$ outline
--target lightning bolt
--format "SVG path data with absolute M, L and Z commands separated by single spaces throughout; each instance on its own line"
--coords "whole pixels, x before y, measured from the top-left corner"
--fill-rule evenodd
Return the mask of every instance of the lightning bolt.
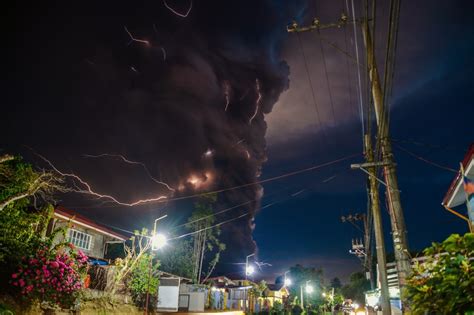
M 163 56 L 163 60 L 166 61 L 166 51 L 162 45 L 160 48 L 162 52 Z M 153 28 L 157 36 L 158 36 L 158 31 L 155 24 L 153 24 Z
M 178 16 L 183 17 L 181 18 L 186 18 L 189 14 L 192 8 L 193 4 L 193 0 L 190 1 L 190 5 L 186 13 L 184 14 L 178 12 L 172 8 L 168 5 L 166 0 L 163 0 L 163 2 L 166 8 L 167 8 L 172 12 Z
M 83 156 L 87 158 L 94 158 L 111 157 L 115 157 L 120 159 L 124 162 L 128 164 L 141 166 L 147 174 L 150 179 L 156 183 L 164 186 L 170 191 L 174 192 L 175 190 L 166 183 L 158 180 L 152 176 L 149 170 L 145 164 L 141 162 L 136 161 L 132 161 L 128 159 L 122 155 L 117 154 L 113 154 L 103 153 L 105 154 L 96 155 L 84 154 Z
M 91 186 L 85 181 L 77 175 L 72 173 L 66 173 L 61 171 L 54 166 L 53 163 L 41 155 L 37 154 L 40 158 L 48 164 L 55 172 L 64 177 L 73 179 L 73 181 L 75 188 L 73 191 L 77 193 L 91 195 L 97 197 L 97 199 L 104 199 L 110 202 L 120 205 L 127 206 L 131 207 L 143 204 L 161 201 L 168 198 L 167 196 L 159 196 L 152 198 L 142 199 L 129 203 L 121 201 L 110 195 L 104 194 L 99 193 L 93 190 Z M 80 183 L 84 188 L 80 188 L 78 184 L 74 180 Z
M 133 36 L 129 31 L 125 25 L 124 28 L 125 30 L 129 36 L 131 40 L 130 41 L 127 45 L 129 45 L 133 42 L 136 42 L 144 44 L 147 46 L 150 46 L 150 42 L 148 40 L 138 39 Z
M 257 98 L 256 103 L 255 110 L 254 114 L 250 117 L 249 122 L 250 125 L 258 113 L 260 105 L 260 103 L 262 96 L 260 89 L 260 83 L 258 79 L 256 79 L 256 88 Z
M 230 86 L 228 82 L 226 81 L 224 81 L 224 92 L 225 99 L 226 101 L 225 110 L 226 112 L 230 103 Z
M 243 151 L 246 153 L 247 159 L 250 159 L 251 156 L 248 150 L 246 149 Z
M 261 262 L 255 261 L 255 264 L 258 266 L 259 270 L 262 270 L 262 267 L 268 266 L 271 267 L 272 265 L 268 263 L 264 262 Z

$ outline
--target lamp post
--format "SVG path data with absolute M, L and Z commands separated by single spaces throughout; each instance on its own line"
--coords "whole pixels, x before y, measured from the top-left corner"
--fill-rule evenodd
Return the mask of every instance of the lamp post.
M 314 289 L 313 288 L 309 283 L 311 280 L 307 280 L 305 284 L 305 290 L 307 294 L 311 294 L 312 293 Z M 301 306 L 304 310 L 304 300 L 303 291 L 303 287 L 301 284 L 300 288 Z
M 291 285 L 291 279 L 287 277 L 287 274 L 291 271 L 286 271 L 284 274 L 284 287 L 287 287 Z
M 248 280 L 248 276 L 252 274 L 254 271 L 254 267 L 248 264 L 248 261 L 250 257 L 255 256 L 255 252 L 251 254 L 246 256 L 245 271 L 245 280 Z M 244 308 L 245 312 L 247 310 L 248 296 L 247 288 L 245 288 L 245 301 Z M 245 286 L 247 286 L 247 283 L 245 283 Z
M 150 239 L 151 245 L 151 253 L 155 250 L 157 250 L 165 246 L 167 241 L 166 237 L 162 234 L 158 234 L 156 233 L 157 225 L 157 221 L 158 221 L 167 217 L 167 215 L 164 215 L 154 220 L 154 226 L 152 235 Z M 149 314 L 148 313 L 149 295 L 150 288 L 150 285 L 152 274 L 153 257 L 154 256 L 150 255 L 150 260 L 149 269 L 148 280 L 146 296 L 145 313 L 145 315 Z

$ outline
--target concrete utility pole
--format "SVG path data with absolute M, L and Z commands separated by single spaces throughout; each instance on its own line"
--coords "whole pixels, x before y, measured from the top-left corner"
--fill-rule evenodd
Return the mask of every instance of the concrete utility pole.
M 400 195 L 391 144 L 389 138 L 389 132 L 387 114 L 383 104 L 383 93 L 381 88 L 380 81 L 375 58 L 374 49 L 369 30 L 367 21 L 363 21 L 362 26 L 367 55 L 368 67 L 373 101 L 375 110 L 377 126 L 379 127 L 379 134 L 381 143 L 382 161 L 384 164 L 384 174 L 387 190 L 386 189 L 391 222 L 393 242 L 400 289 L 405 285 L 407 277 L 411 269 L 407 240 L 405 221 L 400 199 Z

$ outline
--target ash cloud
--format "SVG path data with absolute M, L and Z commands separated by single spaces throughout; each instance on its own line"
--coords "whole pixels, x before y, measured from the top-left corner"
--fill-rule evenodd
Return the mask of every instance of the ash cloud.
M 119 194 L 123 199 L 157 193 L 131 179 L 125 184 L 117 179 L 120 168 L 92 170 L 91 161 L 84 165 L 75 160 L 80 154 L 117 153 L 147 164 L 151 172 L 175 187 L 181 187 L 181 194 L 239 185 L 255 181 L 261 173 L 266 157 L 265 135 L 267 127 L 264 116 L 271 112 L 280 95 L 289 85 L 289 66 L 279 57 L 280 42 L 286 34 L 285 26 L 302 8 L 302 1 L 288 3 L 269 1 L 217 1 L 195 2 L 187 19 L 177 16 L 158 1 L 140 3 L 116 2 L 93 4 L 82 3 L 76 8 L 65 4 L 50 8 L 16 8 L 22 13 L 18 23 L 38 24 L 38 28 L 25 30 L 18 26 L 16 44 L 20 52 L 14 58 L 17 69 L 28 75 L 15 79 L 16 91 L 23 90 L 20 99 L 12 94 L 9 101 L 23 105 L 14 108 L 7 115 L 10 122 L 3 126 L 11 129 L 10 143 L 21 141 L 41 150 L 60 166 L 75 169 L 103 191 Z M 219 205 L 223 208 L 250 200 L 257 200 L 247 208 L 227 214 L 230 218 L 250 210 L 252 216 L 225 227 L 225 240 L 238 258 L 257 249 L 252 237 L 253 218 L 259 206 L 263 188 L 255 186 L 220 194 Z M 150 46 L 137 42 L 128 43 L 128 35 L 123 31 L 125 24 L 134 37 L 150 41 Z M 176 10 L 187 9 L 188 1 L 173 1 Z M 30 128 L 21 130 L 16 123 L 26 116 Z M 123 209 L 113 215 L 135 210 Z M 212 156 L 204 155 L 210 148 Z M 164 61 L 162 48 L 167 51 Z

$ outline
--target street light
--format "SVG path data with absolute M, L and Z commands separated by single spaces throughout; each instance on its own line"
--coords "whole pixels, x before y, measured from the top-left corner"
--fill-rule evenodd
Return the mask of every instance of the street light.
M 255 270 L 254 266 L 250 265 L 249 264 L 246 268 L 246 275 L 248 276 L 252 275 L 255 271 Z
M 164 234 L 160 234 L 154 234 L 151 238 L 152 250 L 157 250 L 163 248 L 167 243 L 167 238 Z
M 284 286 L 286 286 L 284 287 L 291 286 L 292 282 L 290 278 L 287 278 L 287 274 L 291 271 L 286 271 L 284 274 Z
M 151 251 L 157 250 L 164 247 L 167 243 L 167 239 L 165 235 L 156 233 L 157 225 L 157 221 L 158 221 L 167 217 L 167 215 L 164 215 L 154 220 L 154 226 L 152 235 L 150 238 L 151 247 Z M 148 314 L 149 295 L 150 285 L 152 274 L 153 257 L 150 254 L 150 262 L 149 267 L 148 282 L 146 295 L 145 314 Z
M 254 253 L 251 254 L 246 256 L 245 271 L 245 280 L 247 280 L 249 275 L 253 274 L 255 271 L 255 270 L 253 266 L 248 264 L 248 259 L 256 254 Z M 247 310 L 248 296 L 246 287 L 244 291 L 245 293 L 245 302 L 244 309 Z M 245 286 L 247 286 L 247 283 L 245 283 Z
M 251 254 L 246 256 L 245 271 L 245 280 L 249 279 L 248 278 L 248 275 L 251 275 L 255 270 L 253 266 L 249 266 L 248 262 L 249 258 L 255 255 L 255 253 Z
M 305 292 L 309 294 L 313 293 L 314 289 L 313 286 L 307 284 L 305 290 L 307 291 Z

